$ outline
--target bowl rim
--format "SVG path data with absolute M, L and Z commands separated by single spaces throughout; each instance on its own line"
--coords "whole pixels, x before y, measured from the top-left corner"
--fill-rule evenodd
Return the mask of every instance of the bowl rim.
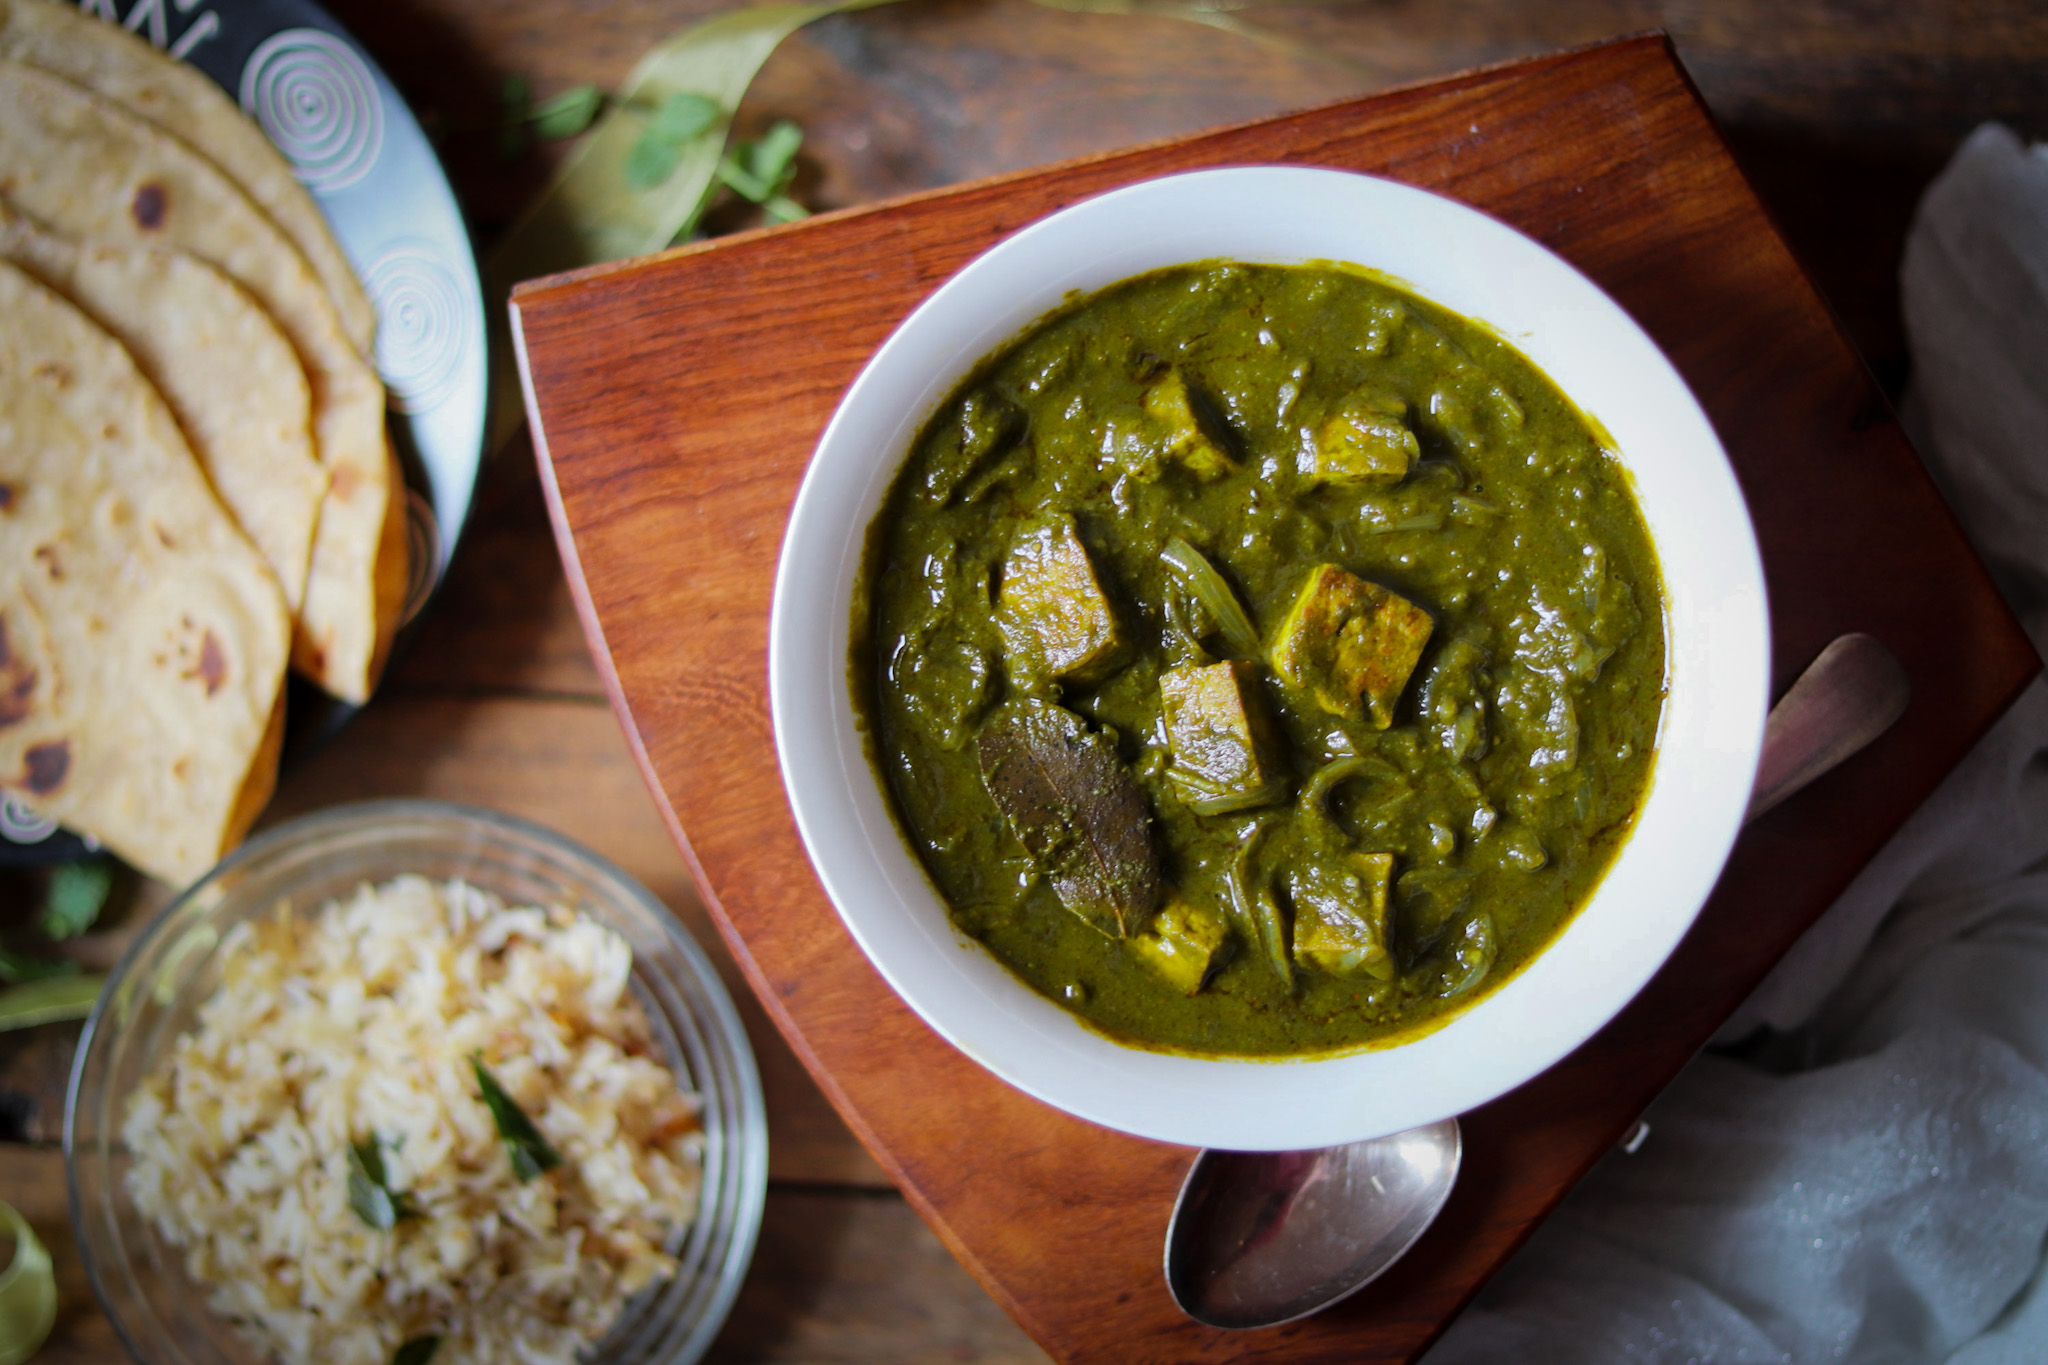
M 807 854 L 846 929 L 894 992 L 947 1041 L 1026 1094 L 1100 1125 L 1156 1140 L 1253 1151 L 1323 1146 L 1402 1130 L 1468 1110 L 1539 1074 L 1603 1028 L 1661 968 L 1710 894 L 1739 830 L 1761 742 L 1769 673 L 1769 613 L 1753 525 L 1725 450 L 1682 375 L 1641 327 L 1600 287 L 1555 253 L 1497 218 L 1435 192 L 1358 172 L 1295 166 L 1231 166 L 1146 179 L 1080 200 L 1011 233 L 955 271 L 897 324 L 849 387 L 820 438 L 792 508 L 775 577 L 768 642 L 771 713 L 782 780 Z M 1191 1057 L 1114 1042 L 1030 990 L 952 926 L 936 888 L 910 848 L 867 750 L 844 677 L 853 595 L 873 514 L 927 420 L 975 364 L 1071 296 L 1159 267 L 1215 259 L 1359 264 L 1502 335 L 1614 436 L 1652 533 L 1666 587 L 1667 695 L 1650 789 L 1632 832 L 1594 892 L 1555 940 L 1502 985 L 1430 1033 L 1393 1046 L 1292 1058 Z M 1173 254 L 1180 242 L 1234 229 L 1184 221 L 1203 205 L 1227 213 L 1232 195 L 1314 209 L 1336 203 L 1384 215 L 1351 233 L 1417 231 L 1388 226 L 1394 213 L 1419 215 L 1455 254 L 1476 243 L 1571 299 L 1565 321 L 1608 337 L 1655 390 L 1675 448 L 1701 505 L 1660 521 L 1641 491 L 1649 450 L 1587 395 L 1579 364 L 1544 358 L 1545 336 L 1496 325 L 1503 313 L 1446 297 L 1429 275 L 1369 250 L 1196 250 Z M 1650 814 L 1670 806 L 1671 776 L 1702 776 L 1668 766 L 1678 700 L 1685 727 L 1711 727 L 1712 787 L 1666 882 L 1685 910 L 1654 909 L 1653 931 L 1612 926 L 1595 914 L 1627 863 L 1632 886 L 1646 877 L 1629 859 Z M 1444 1038 L 1478 1033 L 1482 1017 L 1491 1031 L 1505 1019 L 1513 1066 L 1484 1060 L 1448 1077 L 1417 1070 L 1428 1098 L 1367 1100 L 1348 1094 L 1307 1116 L 1286 1104 L 1403 1071 L 1384 1059 L 1422 1053 L 1473 1062 Z M 1573 941 L 1575 961 L 1590 952 L 1591 924 L 1614 941 L 1597 1009 L 1578 996 L 1559 999 L 1560 1025 L 1523 1000 Z M 1666 537 L 1717 536 L 1721 582 L 1673 583 Z M 1715 639 L 1721 695 L 1701 692 L 1697 675 L 1672 692 L 1682 624 L 1686 640 Z M 1129 244 L 1105 227 L 1152 226 L 1158 237 Z M 1023 287 L 1005 288 L 1002 274 L 1026 268 L 1044 272 Z M 933 371 L 915 380 L 895 373 L 922 355 Z M 1271 1081 L 1287 1071 L 1318 1074 L 1310 1085 Z M 1225 1115 L 1213 1099 L 1222 1084 L 1238 1103 Z
M 612 884 L 646 911 L 680 959 L 687 978 L 673 983 L 709 1016 L 715 1036 L 707 1039 L 727 1074 L 692 1078 L 692 1088 L 702 1095 L 718 1079 L 738 1137 L 722 1160 L 733 1172 L 726 1184 L 731 1200 L 730 1241 L 712 1272 L 716 1281 L 684 1339 L 665 1359 L 688 1365 L 707 1351 L 732 1311 L 758 1244 L 764 1215 L 768 1176 L 767 1109 L 758 1066 L 747 1033 L 730 993 L 701 946 L 665 903 L 608 857 L 561 832 L 524 817 L 481 806 L 429 798 L 385 798 L 343 803 L 302 814 L 253 836 L 150 916 L 111 968 L 80 1035 L 65 1089 L 62 1144 L 69 1220 L 93 1295 L 129 1354 L 137 1361 L 153 1360 L 112 1301 L 85 1231 L 87 1215 L 74 1136 L 83 1082 L 97 1043 L 109 1028 L 108 1011 L 136 965 L 179 912 L 244 865 L 280 849 L 325 834 L 433 819 L 538 845 Z M 707 1180 L 702 1189 L 707 1202 L 713 1193 Z M 404 869 L 393 869 L 386 878 L 405 875 Z

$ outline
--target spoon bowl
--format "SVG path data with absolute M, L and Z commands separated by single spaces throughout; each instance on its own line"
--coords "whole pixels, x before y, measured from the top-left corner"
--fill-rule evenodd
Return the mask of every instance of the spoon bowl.
M 1230 1329 L 1275 1325 L 1318 1312 L 1364 1287 L 1398 1260 L 1426 1231 L 1450 1196 L 1462 1158 L 1461 1128 L 1453 1118 L 1389 1136 L 1311 1151 L 1279 1153 L 1202 1152 L 1184 1180 L 1168 1231 L 1165 1273 L 1170 1292 L 1183 1311 L 1205 1325 Z

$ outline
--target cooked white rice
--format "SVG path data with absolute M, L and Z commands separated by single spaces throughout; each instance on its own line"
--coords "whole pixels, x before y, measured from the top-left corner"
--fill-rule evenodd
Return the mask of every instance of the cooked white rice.
M 407 876 L 327 905 L 310 918 L 280 913 L 234 929 L 223 943 L 224 979 L 163 1067 L 132 1095 L 123 1135 L 133 1159 L 126 1186 L 224 1316 L 285 1362 L 388 1365 L 401 1343 L 430 1334 L 442 1339 L 433 1362 L 567 1362 L 606 1331 L 629 1296 L 676 1269 L 663 1245 L 697 1210 L 702 1140 L 697 1101 L 651 1053 L 648 1019 L 627 988 L 632 950 L 613 930 L 560 909 L 514 908 L 468 885 Z M 518 1180 L 470 1064 L 476 1052 L 563 1161 L 529 1183 Z M 350 1143 L 381 1143 L 387 1187 L 406 1196 L 417 1212 L 378 1232 L 350 1207 Z

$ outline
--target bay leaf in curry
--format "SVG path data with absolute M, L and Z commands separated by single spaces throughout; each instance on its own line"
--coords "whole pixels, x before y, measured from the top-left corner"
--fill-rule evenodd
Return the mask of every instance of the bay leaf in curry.
M 1023 701 L 995 715 L 983 727 L 976 745 L 984 784 L 1019 841 L 1042 866 L 1062 904 L 1092 928 L 1109 937 L 1124 938 L 1135 932 L 1159 903 L 1160 877 L 1145 798 L 1103 735 L 1091 733 L 1073 713 L 1045 702 Z

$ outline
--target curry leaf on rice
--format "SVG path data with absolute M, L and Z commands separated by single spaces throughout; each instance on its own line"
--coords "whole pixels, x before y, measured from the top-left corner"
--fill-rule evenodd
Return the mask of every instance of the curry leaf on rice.
M 515 1173 L 522 1182 L 529 1181 L 561 1164 L 562 1158 L 539 1132 L 530 1119 L 485 1065 L 479 1052 L 470 1058 L 483 1101 L 490 1111 Z

